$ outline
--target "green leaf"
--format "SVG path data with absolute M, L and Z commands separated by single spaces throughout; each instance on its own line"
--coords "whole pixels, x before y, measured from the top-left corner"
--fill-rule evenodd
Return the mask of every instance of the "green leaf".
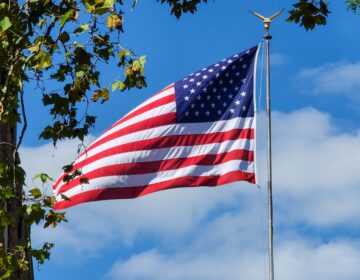
M 81 71 L 76 71 L 75 76 L 78 78 L 80 78 L 84 76 L 85 72 L 86 71 L 79 70 Z
M 46 50 L 41 50 L 35 58 L 36 61 L 36 65 L 35 63 L 34 68 L 39 69 L 50 67 L 52 65 L 51 62 L 51 54 L 45 51 Z
M 95 10 L 96 6 L 96 4 L 89 3 L 89 1 L 83 1 L 83 3 L 87 10 L 87 12 L 91 13 Z
M 65 31 L 63 32 L 59 35 L 59 39 L 62 43 L 66 43 L 67 42 L 71 39 L 70 38 L 69 34 Z
M 55 212 L 52 210 L 50 210 L 48 214 L 45 217 L 46 223 L 45 221 L 44 228 L 47 228 L 48 226 L 52 226 L 50 227 L 54 228 L 56 227 L 58 223 L 63 222 L 67 222 L 67 220 L 64 212 Z
M 80 179 L 80 184 L 89 184 L 89 182 L 88 178 L 84 177 L 83 177 L 81 178 Z
M 37 225 L 42 219 L 43 221 L 46 212 L 39 203 L 33 203 L 35 204 L 28 205 L 26 210 L 28 217 L 30 223 L 35 222 Z
M 29 191 L 30 193 L 34 198 L 35 199 L 40 198 L 42 195 L 42 193 L 40 189 L 36 188 L 35 188 L 33 189 L 32 189 Z
M 14 220 L 14 219 L 10 213 L 6 211 L 0 210 L 0 229 L 3 229 L 6 225 L 10 225 L 13 224 Z
M 78 34 L 78 35 L 89 29 L 89 25 L 88 24 L 84 24 L 74 30 L 74 33 Z
M 49 253 L 42 250 L 38 250 L 32 249 L 34 250 L 31 250 L 30 255 L 31 253 L 32 257 L 34 257 L 39 264 L 43 264 L 46 259 L 49 259 Z
M 34 174 L 33 180 L 40 179 L 44 185 L 47 181 L 53 181 L 53 180 L 50 176 L 45 173 L 40 173 L 35 175 Z
M 62 194 L 60 196 L 62 197 L 60 198 L 66 201 L 70 201 L 70 198 Z
M 13 198 L 15 197 L 14 190 L 13 192 L 12 188 L 8 187 L 1 187 L 0 190 L 0 198 L 3 199 L 8 199 Z
M 13 23 L 11 23 L 9 18 L 7 16 L 3 16 L 0 20 L 0 26 L 3 32 L 4 32 L 13 25 L 11 24 Z
M 111 11 L 113 9 L 114 3 L 116 1 L 112 0 L 98 0 L 94 2 L 97 3 L 96 6 L 95 10 L 93 10 L 94 15 L 95 14 L 102 15 L 106 13 Z
M 62 16 L 61 17 L 60 25 L 61 27 L 64 26 L 67 21 L 73 16 L 76 11 L 77 10 L 71 9 L 68 11 Z
M 125 83 L 121 81 L 115 81 L 112 85 L 112 91 L 116 91 L 114 90 L 119 89 L 120 91 L 124 91 L 126 87 Z
M 62 167 L 63 171 L 67 173 L 72 171 L 73 167 L 73 162 L 72 164 L 66 165 Z
M 46 260 L 50 258 L 50 249 L 54 247 L 54 244 L 52 243 L 45 242 L 41 249 L 35 249 L 31 248 L 30 252 L 29 252 L 32 257 L 34 257 L 39 264 L 43 264 L 45 260 Z

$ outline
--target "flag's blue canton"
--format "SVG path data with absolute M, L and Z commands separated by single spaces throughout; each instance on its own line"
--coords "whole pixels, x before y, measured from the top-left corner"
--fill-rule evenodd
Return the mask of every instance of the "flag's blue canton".
M 208 122 L 222 120 L 226 120 L 237 117 L 250 117 L 254 116 L 253 90 L 254 68 L 257 46 L 205 68 L 182 79 L 174 84 L 176 100 L 177 118 L 177 123 Z

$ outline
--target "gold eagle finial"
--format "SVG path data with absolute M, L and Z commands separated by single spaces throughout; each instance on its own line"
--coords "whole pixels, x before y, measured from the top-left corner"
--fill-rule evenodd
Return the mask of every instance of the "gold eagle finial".
M 256 12 L 250 11 L 251 13 L 262 20 L 263 20 L 264 24 L 264 27 L 267 32 L 270 28 L 271 21 L 278 16 L 283 12 L 285 8 L 283 8 L 283 9 L 276 13 L 270 17 L 265 17 L 260 14 Z

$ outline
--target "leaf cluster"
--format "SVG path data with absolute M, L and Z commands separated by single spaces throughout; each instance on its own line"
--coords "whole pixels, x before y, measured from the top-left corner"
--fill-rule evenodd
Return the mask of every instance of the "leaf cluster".
M 175 15 L 178 19 L 184 14 L 182 13 L 187 13 L 189 12 L 193 14 L 197 11 L 197 6 L 202 2 L 206 3 L 209 1 L 205 0 L 156 0 L 162 4 L 167 4 L 170 6 L 171 10 L 171 14 Z
M 346 4 L 347 3 L 349 9 L 355 13 L 359 13 L 360 15 L 360 0 L 346 0 Z
M 289 11 L 290 17 L 286 20 L 289 22 L 294 22 L 302 26 L 307 30 L 312 30 L 318 25 L 325 25 L 327 16 L 330 12 L 328 8 L 328 4 L 322 0 L 316 1 L 318 0 L 301 0 L 293 5 L 294 9 Z
M 7 124 L 21 121 L 18 113 L 19 101 L 16 94 L 23 91 L 23 82 L 35 83 L 43 96 L 43 104 L 48 107 L 53 120 L 40 134 L 40 138 L 52 140 L 55 145 L 58 140 L 69 138 L 76 138 L 83 140 L 95 123 L 96 117 L 88 113 L 89 102 L 107 102 L 110 97 L 110 88 L 114 91 L 146 87 L 144 68 L 146 60 L 144 56 L 139 57 L 131 50 L 123 46 L 121 42 L 124 20 L 123 2 L 119 0 L 32 0 L 20 6 L 15 0 L 0 4 L 0 49 L 2 70 L 0 84 L 0 121 Z M 111 63 L 118 65 L 119 72 L 112 82 L 100 69 Z
M 27 232 L 30 232 L 30 228 L 32 224 L 41 225 L 45 228 L 50 227 L 55 228 L 60 222 L 67 222 L 64 212 L 56 212 L 52 209 L 54 208 L 55 197 L 46 194 L 38 187 L 34 187 L 25 192 L 24 190 L 20 197 L 11 186 L 13 179 L 12 165 L 7 165 L 1 162 L 0 167 L 0 197 L 1 201 L 17 201 L 20 206 L 15 212 L 11 212 L 4 208 L 0 210 L 0 232 L 4 231 L 5 229 L 14 225 L 15 220 L 20 218 L 24 223 Z M 0 279 L 9 279 L 16 273 L 20 271 L 27 271 L 29 268 L 29 262 L 32 257 L 40 264 L 50 257 L 50 250 L 53 246 L 53 244 L 45 242 L 41 248 L 34 248 L 29 237 L 24 244 L 19 244 L 12 248 L 8 248 L 5 252 L 4 244 L 0 243 L 0 268 L 1 274 Z M 53 181 L 46 173 L 41 173 L 34 176 L 33 180 L 40 180 L 43 186 Z M 21 184 L 24 184 L 25 172 L 18 166 L 16 166 L 17 170 L 15 175 Z

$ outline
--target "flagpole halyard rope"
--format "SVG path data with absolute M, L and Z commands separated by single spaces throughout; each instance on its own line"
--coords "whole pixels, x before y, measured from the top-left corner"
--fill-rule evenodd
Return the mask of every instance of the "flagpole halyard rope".
M 256 109 L 258 117 L 262 111 L 263 93 L 264 81 L 265 61 L 266 57 L 265 56 L 265 39 L 262 40 L 262 45 L 260 59 L 260 67 L 259 65 L 260 73 L 260 79 L 258 84 L 259 92 L 257 104 L 258 104 Z M 262 188 L 263 187 L 263 183 L 262 179 L 263 175 L 263 168 L 262 170 L 263 162 L 263 153 L 257 153 L 257 157 L 256 159 L 257 163 L 258 181 L 257 183 L 258 187 L 258 195 L 259 205 L 263 205 L 264 200 Z M 262 248 L 266 248 L 267 240 L 266 233 L 268 227 L 264 227 L 265 223 L 265 215 L 263 207 L 259 207 L 260 211 L 260 216 L 261 240 Z M 264 253 L 262 255 L 263 269 L 264 273 L 263 278 L 265 280 L 267 279 L 267 259 Z M 259 131 L 263 131 L 263 123 L 261 120 L 257 125 L 257 134 Z M 258 139 L 260 138 L 255 138 Z

